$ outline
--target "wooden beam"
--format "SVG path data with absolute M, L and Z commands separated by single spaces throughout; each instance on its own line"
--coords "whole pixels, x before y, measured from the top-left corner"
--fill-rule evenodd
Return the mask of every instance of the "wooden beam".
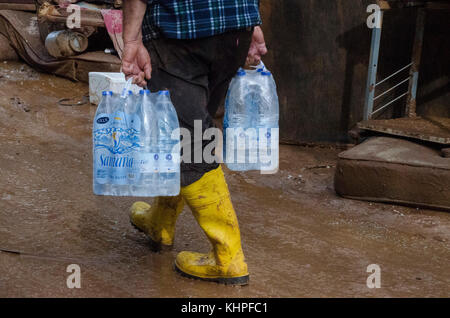
M 41 6 L 38 12 L 38 17 L 43 20 L 56 23 L 66 23 L 67 19 L 70 14 L 66 10 L 62 9 L 58 10 L 55 6 L 46 3 Z M 102 16 L 99 11 L 90 10 L 86 9 L 82 9 L 80 21 L 81 27 L 86 26 L 101 27 L 105 27 L 104 21 Z
M 426 7 L 427 9 L 434 10 L 450 10 L 450 2 L 427 2 Z
M 87 26 L 100 27 L 105 27 L 104 21 L 95 18 L 85 17 L 86 18 L 81 17 L 81 21 L 80 23 L 81 27 Z M 66 23 L 67 21 L 67 17 L 65 16 L 56 16 L 48 15 L 42 18 L 46 20 L 55 23 Z
M 440 1 L 403 1 L 381 0 L 377 0 L 377 4 L 380 6 L 381 10 L 385 10 L 398 9 L 412 7 L 424 7 L 431 10 L 450 10 L 450 2 Z
M 34 4 L 15 3 L 0 3 L 0 10 L 8 10 L 27 11 L 36 11 L 36 5 Z
M 390 10 L 391 8 L 390 3 L 388 1 L 378 0 L 377 1 L 378 4 L 382 10 Z
M 377 4 L 379 5 L 382 10 L 387 10 L 405 8 L 410 7 L 425 6 L 426 1 L 399 1 L 381 0 L 377 0 Z

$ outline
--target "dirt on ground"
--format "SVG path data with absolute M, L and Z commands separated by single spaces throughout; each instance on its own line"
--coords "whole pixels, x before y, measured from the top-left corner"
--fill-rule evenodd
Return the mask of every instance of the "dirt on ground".
M 173 269 L 175 254 L 183 250 L 208 251 L 209 243 L 187 207 L 178 221 L 173 251 L 160 254 L 151 253 L 146 237 L 129 224 L 128 209 L 135 199 L 93 196 L 92 189 L 91 129 L 95 108 L 87 103 L 81 106 L 59 106 L 58 101 L 64 97 L 82 101 L 88 90 L 87 85 L 36 72 L 20 62 L 7 62 L 0 65 L 0 297 L 293 297 L 450 297 L 450 213 L 350 200 L 338 197 L 333 190 L 333 177 L 338 153 L 342 150 L 331 146 L 313 147 L 282 146 L 280 152 L 280 172 L 275 175 L 262 175 L 258 173 L 238 173 L 225 170 L 241 229 L 243 245 L 251 276 L 250 286 L 234 287 L 196 281 L 178 276 Z M 66 271 L 69 264 L 78 264 L 81 269 L 81 289 L 68 289 L 66 282 L 70 273 Z M 367 285 L 369 264 L 378 264 L 381 270 L 381 288 L 370 289 Z

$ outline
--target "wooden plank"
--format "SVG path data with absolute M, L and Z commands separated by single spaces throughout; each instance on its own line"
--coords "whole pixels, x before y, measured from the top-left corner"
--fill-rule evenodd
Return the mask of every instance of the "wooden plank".
M 384 10 L 388 10 L 392 9 L 390 4 L 389 1 L 385 1 L 379 0 L 377 2 L 381 9 Z
M 80 23 L 82 27 L 87 26 L 101 27 L 105 27 L 104 21 L 102 20 L 97 19 L 93 18 L 83 18 L 82 16 Z M 47 15 L 49 16 L 45 16 L 45 20 L 56 23 L 66 23 L 68 17 L 60 16 Z
M 16 3 L 0 3 L 0 10 L 10 10 L 29 11 L 36 11 L 36 7 L 35 4 Z
M 450 118 L 434 117 L 425 118 L 417 117 L 415 118 L 401 118 L 385 120 L 371 120 L 358 123 L 358 128 L 371 131 L 380 132 L 386 134 L 412 138 L 446 145 L 450 145 Z
M 377 4 L 379 5 L 382 10 L 387 10 L 403 8 L 410 7 L 424 7 L 431 10 L 450 10 L 450 2 L 446 1 L 403 1 L 381 0 L 377 0 Z
M 430 2 L 426 4 L 426 8 L 432 10 L 450 10 L 450 2 Z
M 403 8 L 408 7 L 426 6 L 426 1 L 401 1 L 381 0 L 377 0 L 378 5 L 379 5 L 382 10 L 387 10 Z
M 52 5 L 45 4 L 40 7 L 38 14 L 40 19 L 56 23 L 66 23 L 68 16 L 72 13 L 68 13 L 65 9 L 59 9 Z M 104 21 L 100 11 L 87 9 L 81 9 L 81 26 L 105 27 Z

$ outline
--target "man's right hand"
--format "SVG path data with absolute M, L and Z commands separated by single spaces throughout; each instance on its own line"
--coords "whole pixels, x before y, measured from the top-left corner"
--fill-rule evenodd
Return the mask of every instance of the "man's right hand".
M 151 63 L 150 56 L 147 50 L 141 40 L 133 41 L 125 42 L 123 54 L 122 59 L 122 71 L 125 75 L 127 79 L 133 76 L 133 83 L 143 87 L 147 85 L 146 78 L 148 81 L 151 77 Z
M 265 41 L 263 32 L 260 26 L 256 26 L 253 33 L 252 40 L 249 50 L 248 55 L 245 66 L 247 67 L 254 66 L 258 65 L 261 61 L 262 57 L 263 56 L 267 54 L 267 49 Z

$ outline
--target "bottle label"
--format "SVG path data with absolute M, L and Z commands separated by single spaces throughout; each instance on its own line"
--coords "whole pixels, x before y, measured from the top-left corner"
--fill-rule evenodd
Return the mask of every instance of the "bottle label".
M 275 170 L 278 168 L 279 160 L 279 128 L 275 127 L 270 128 L 260 131 L 263 133 L 260 140 L 259 149 L 259 157 L 261 164 L 261 170 L 268 171 Z
M 258 136 L 254 135 L 250 135 L 249 138 L 248 154 L 248 158 L 246 163 L 253 164 L 258 163 L 259 157 L 258 159 L 259 151 L 259 140 Z
M 138 156 L 138 162 L 139 168 L 142 173 L 159 173 L 159 161 L 160 157 L 158 153 L 140 153 Z
M 172 153 L 143 153 L 138 155 L 138 163 L 140 171 L 144 173 L 173 173 L 180 172 L 180 154 Z
M 160 163 L 160 171 L 163 173 L 176 173 L 180 172 L 180 154 L 174 153 L 163 153 L 162 156 Z
M 140 175 L 136 157 L 140 147 L 140 118 L 133 114 L 127 114 L 121 111 L 118 111 L 112 114 L 100 114 L 95 117 L 93 133 L 94 181 L 100 184 L 127 185 L 137 183 Z
M 226 133 L 227 135 L 225 141 L 226 145 L 226 163 L 231 164 L 254 164 L 270 166 L 272 164 L 277 164 L 278 160 L 278 148 L 279 136 L 278 138 L 279 128 L 259 128 L 256 134 L 255 132 L 256 128 L 250 128 L 244 131 L 243 129 L 239 130 L 233 134 L 231 129 L 229 128 Z

